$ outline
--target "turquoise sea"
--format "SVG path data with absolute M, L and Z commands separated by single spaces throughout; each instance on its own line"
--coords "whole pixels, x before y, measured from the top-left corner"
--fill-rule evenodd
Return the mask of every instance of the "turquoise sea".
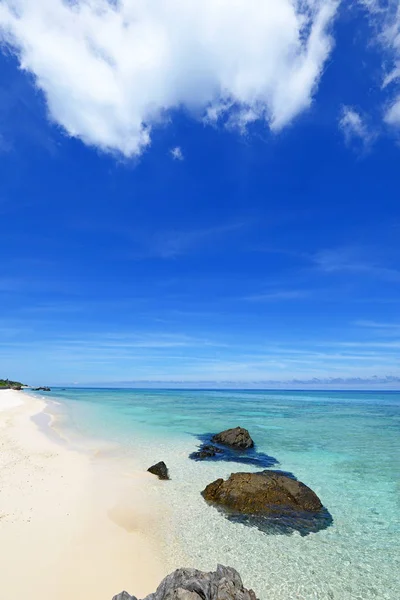
M 171 569 L 183 565 L 213 570 L 218 562 L 233 566 L 239 570 L 246 586 L 254 588 L 260 600 L 371 600 L 398 600 L 400 596 L 400 392 L 380 392 L 186 391 L 168 391 L 113 389 L 68 389 L 51 391 L 48 410 L 55 415 L 57 426 L 74 444 L 90 439 L 92 446 L 107 444 L 115 448 L 114 459 L 131 457 L 142 470 L 162 459 L 169 466 L 171 481 L 157 487 L 168 517 L 168 526 L 162 536 Z M 275 468 L 291 472 L 315 491 L 331 514 L 334 522 L 326 529 L 304 536 L 295 531 L 289 535 L 267 533 L 241 523 L 232 522 L 202 500 L 200 491 L 217 477 L 225 477 L 234 471 L 254 471 L 258 467 L 227 462 L 194 462 L 187 457 L 199 444 L 198 436 L 237 425 L 249 428 L 259 451 L 276 458 L 279 463 Z

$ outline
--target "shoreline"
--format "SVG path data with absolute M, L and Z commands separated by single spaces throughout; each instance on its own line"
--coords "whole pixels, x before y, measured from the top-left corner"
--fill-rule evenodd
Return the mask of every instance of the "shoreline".
M 154 591 L 167 572 L 159 537 L 159 521 L 163 518 L 161 507 L 156 505 L 152 490 L 161 484 L 150 475 L 133 469 L 131 465 L 118 467 L 115 461 L 103 458 L 101 452 L 85 453 L 69 448 L 67 443 L 57 443 L 57 433 L 44 418 L 46 401 L 23 392 L 3 389 L 0 393 L 0 535 L 2 542 L 0 549 L 2 572 L 0 580 L 0 597 L 28 597 L 32 600 L 54 597 L 61 600 L 83 597 L 87 600 L 109 600 L 123 588 L 141 598 Z

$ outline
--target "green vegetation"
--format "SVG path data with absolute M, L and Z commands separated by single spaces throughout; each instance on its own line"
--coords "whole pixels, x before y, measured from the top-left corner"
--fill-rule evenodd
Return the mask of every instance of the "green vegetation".
M 20 388 L 24 386 L 22 383 L 14 381 L 7 379 L 0 379 L 0 389 L 5 388 Z

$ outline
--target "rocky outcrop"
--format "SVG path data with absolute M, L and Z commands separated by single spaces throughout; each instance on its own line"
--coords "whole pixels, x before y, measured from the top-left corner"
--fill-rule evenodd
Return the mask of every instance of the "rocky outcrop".
M 245 589 L 239 574 L 235 569 L 218 565 L 216 571 L 207 573 L 192 569 L 179 569 L 165 578 L 158 587 L 156 592 L 147 596 L 144 600 L 257 600 L 255 593 L 251 590 Z M 113 600 L 137 600 L 135 596 L 130 596 L 126 591 L 113 597 Z
M 17 390 L 17 391 L 21 390 L 24 386 L 21 382 L 9 380 L 10 379 L 0 379 L 0 390 L 3 389 L 8 389 Z
M 217 443 L 241 450 L 255 447 L 254 446 L 254 442 L 251 437 L 247 429 L 240 427 L 229 429 L 214 435 L 211 439 L 212 442 Z
M 161 480 L 168 480 L 170 479 L 167 466 L 166 465 L 163 461 L 160 461 L 160 462 L 152 466 L 147 471 L 155 475 Z
M 43 391 L 47 392 L 51 391 L 50 387 L 39 387 L 37 388 L 32 388 L 32 391 Z
M 264 471 L 259 473 L 233 473 L 226 481 L 219 479 L 208 485 L 202 493 L 205 500 L 234 511 L 247 514 L 279 514 L 284 510 L 303 511 L 316 513 L 322 510 L 323 506 L 319 498 L 311 489 L 301 482 L 275 471 Z

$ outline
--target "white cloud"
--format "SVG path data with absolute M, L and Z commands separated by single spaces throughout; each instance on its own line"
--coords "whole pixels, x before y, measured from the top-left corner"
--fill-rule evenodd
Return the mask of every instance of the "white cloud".
M 365 149 L 372 141 L 374 136 L 369 129 L 362 116 L 354 109 L 348 106 L 344 106 L 343 105 L 339 122 L 339 126 L 345 138 L 346 143 L 350 144 L 354 142 L 354 141 L 361 142 Z
M 400 283 L 400 270 L 381 263 L 378 257 L 369 255 L 368 249 L 355 247 L 345 247 L 320 251 L 313 258 L 314 263 L 319 270 L 325 273 L 331 274 L 340 273 L 357 273 L 361 276 L 367 277 L 371 279 L 381 280 L 393 283 Z
M 391 86 L 396 86 L 397 90 L 394 99 L 391 103 L 385 114 L 385 120 L 388 125 L 400 126 L 400 93 L 398 93 L 398 84 L 400 80 L 400 6 L 396 0 L 396 10 L 391 11 L 391 18 L 387 20 L 387 25 L 384 31 L 383 39 L 387 48 L 392 51 L 393 61 L 393 66 L 391 70 L 384 80 L 384 87 Z M 394 7 L 393 1 L 391 0 L 392 7 Z
M 372 25 L 375 28 L 377 39 L 385 54 L 383 65 L 383 82 L 382 87 L 387 88 L 392 95 L 392 97 L 384 111 L 384 120 L 388 125 L 400 127 L 400 94 L 398 86 L 400 81 L 400 6 L 398 0 L 368 0 L 359 0 L 364 7 L 369 11 Z M 393 88 L 393 93 L 388 89 Z
M 400 93 L 397 93 L 385 113 L 385 120 L 388 125 L 399 127 L 400 125 Z M 397 58 L 395 65 L 393 69 L 389 75 L 385 80 L 385 86 L 398 83 L 400 79 L 400 29 L 397 38 L 397 46 L 396 50 Z
M 254 295 L 246 297 L 245 299 L 250 301 L 259 302 L 277 301 L 290 300 L 298 300 L 307 298 L 310 294 L 310 292 L 306 290 L 277 290 L 269 292 Z
M 178 160 L 180 161 L 184 160 L 184 156 L 182 150 L 179 146 L 178 146 L 171 149 L 170 152 L 171 155 L 174 160 Z
M 264 120 L 272 130 L 278 131 L 309 106 L 332 46 L 329 29 L 336 12 L 339 0 L 134 0 L 0 0 L 0 41 L 9 45 L 19 57 L 21 68 L 34 75 L 36 84 L 45 95 L 50 117 L 70 135 L 105 151 L 115 151 L 127 156 L 140 154 L 150 143 L 152 126 L 165 119 L 168 110 L 183 107 L 198 117 L 243 125 L 256 119 Z

